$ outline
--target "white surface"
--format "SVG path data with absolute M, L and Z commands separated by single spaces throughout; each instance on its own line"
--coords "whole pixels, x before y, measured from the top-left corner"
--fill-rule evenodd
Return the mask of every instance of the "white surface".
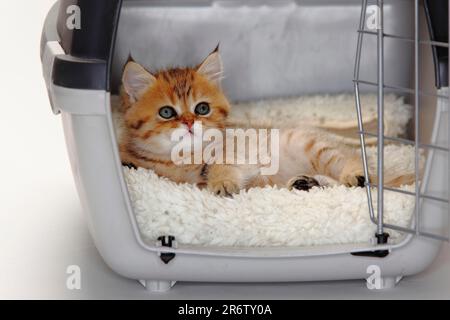
M 0 187 L 0 298 L 162 298 L 209 299 L 268 298 L 280 299 L 325 298 L 450 298 L 450 247 L 445 245 L 441 255 L 425 273 L 402 280 L 398 287 L 388 292 L 369 291 L 361 281 L 263 285 L 203 284 L 178 283 L 171 292 L 163 295 L 151 295 L 137 282 L 121 278 L 108 269 L 102 261 L 91 241 L 75 190 L 66 153 L 60 120 L 51 113 L 41 72 L 39 57 L 39 47 L 40 31 L 44 17 L 53 1 L 49 0 L 0 1 L 0 38 L 3 43 L 14 44 L 14 49 L 3 47 L 0 51 L 1 66 L 0 86 L 2 113 L 0 120 L 0 139 L 1 153 L 0 176 L 2 180 Z M 66 287 L 66 268 L 70 265 L 80 265 L 82 272 L 82 290 L 70 292 Z

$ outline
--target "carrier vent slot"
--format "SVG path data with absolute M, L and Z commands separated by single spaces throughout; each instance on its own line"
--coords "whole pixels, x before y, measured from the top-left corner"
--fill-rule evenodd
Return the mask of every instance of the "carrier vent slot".
M 350 254 L 354 256 L 367 257 L 384 258 L 388 256 L 389 254 L 389 250 L 375 250 L 377 251 L 356 252 Z

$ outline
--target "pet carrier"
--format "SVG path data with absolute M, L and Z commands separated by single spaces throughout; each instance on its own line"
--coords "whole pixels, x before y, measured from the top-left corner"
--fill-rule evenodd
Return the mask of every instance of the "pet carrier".
M 103 259 L 117 274 L 140 281 L 150 291 L 166 291 L 177 281 L 244 282 L 273 282 L 366 279 L 373 265 L 381 271 L 377 288 L 391 288 L 404 276 L 413 275 L 425 269 L 436 256 L 442 240 L 448 240 L 448 125 L 450 121 L 448 109 L 448 2 L 429 0 L 361 0 L 265 0 L 261 1 L 239 0 L 60 0 L 53 7 L 46 20 L 42 37 L 41 56 L 44 74 L 53 112 L 61 115 L 72 168 L 81 202 L 88 217 L 90 232 Z M 366 190 L 360 189 L 365 198 L 361 205 L 370 221 L 371 234 L 364 242 L 308 245 L 308 233 L 300 235 L 305 239 L 304 245 L 238 246 L 200 245 L 179 240 L 179 236 L 170 233 L 148 238 L 131 193 L 128 171 L 122 167 L 111 105 L 120 85 L 122 70 L 129 56 L 153 69 L 197 64 L 219 41 L 227 75 L 222 86 L 231 100 L 244 102 L 266 99 L 347 93 L 352 94 L 352 105 L 366 177 L 370 174 L 368 155 L 369 141 L 376 142 L 377 181 L 365 182 Z M 414 154 L 412 160 L 416 183 L 412 189 L 395 189 L 384 187 L 385 151 L 388 143 L 410 145 Z M 402 97 L 414 107 L 414 119 L 403 135 L 389 135 L 387 101 L 390 94 Z M 400 196 L 413 198 L 414 213 L 406 226 L 385 221 L 385 213 L 390 210 L 392 215 L 406 209 L 386 201 L 387 196 L 395 197 Z M 363 94 L 373 95 L 375 117 L 371 127 L 366 124 Z M 352 226 L 344 223 L 339 234 L 351 233 Z M 168 199 L 160 194 L 153 199 L 155 205 Z M 399 241 L 390 241 L 389 234 L 400 233 Z M 336 215 L 345 216 L 346 208 L 336 208 Z M 196 213 L 183 208 L 185 216 Z M 423 175 L 419 168 L 425 156 Z M 398 127 L 394 108 L 394 130 Z M 159 179 L 153 176 L 145 176 L 144 180 Z M 189 227 L 181 226 L 181 234 Z

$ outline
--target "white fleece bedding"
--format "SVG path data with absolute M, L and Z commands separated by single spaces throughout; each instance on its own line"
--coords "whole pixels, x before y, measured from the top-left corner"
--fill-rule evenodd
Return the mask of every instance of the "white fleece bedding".
M 376 228 L 369 218 L 365 189 L 359 188 L 349 188 L 341 186 L 324 189 L 314 188 L 308 192 L 269 187 L 252 189 L 247 192 L 243 191 L 232 198 L 222 198 L 189 184 L 178 185 L 167 179 L 158 177 L 154 172 L 141 168 L 137 170 L 124 168 L 125 175 L 138 224 L 144 239 L 153 245 L 160 235 L 174 235 L 180 244 L 227 246 L 296 246 L 359 243 L 367 243 L 374 234 Z M 414 206 L 414 197 L 386 191 L 385 196 L 385 222 L 402 226 L 408 226 Z M 415 150 L 410 146 L 387 146 L 386 151 L 386 169 L 412 173 L 414 168 L 413 155 Z M 372 168 L 375 164 L 374 148 L 370 148 Z M 391 232 L 391 240 L 398 239 L 399 235 Z M 405 190 L 413 191 L 413 186 L 404 186 Z M 373 195 L 376 202 L 376 192 L 374 188 Z
M 374 235 L 375 227 L 369 218 L 365 189 L 340 186 L 325 189 L 315 188 L 308 192 L 269 187 L 257 188 L 242 192 L 232 198 L 222 198 L 188 184 L 178 184 L 158 176 L 150 170 L 124 168 L 125 177 L 139 228 L 145 241 L 153 246 L 160 235 L 174 235 L 180 244 L 212 246 L 236 246 L 240 247 L 277 246 L 304 246 L 334 244 L 367 243 Z M 348 124 L 355 123 L 354 104 L 352 95 L 336 95 L 299 98 L 300 103 L 296 106 L 295 99 L 280 100 L 241 105 L 236 106 L 233 115 L 245 114 L 248 119 L 274 119 L 283 123 L 282 119 L 293 119 L 293 113 L 282 111 L 271 115 L 275 107 L 279 110 L 296 109 L 295 119 L 311 117 L 318 119 L 325 126 L 337 120 Z M 403 226 L 409 226 L 414 206 L 414 197 L 385 191 L 385 222 Z M 414 173 L 414 149 L 410 146 L 388 145 L 385 150 L 385 169 L 398 173 Z M 387 110 L 389 127 L 394 128 L 390 134 L 397 135 L 404 133 L 407 121 L 411 118 L 410 108 L 400 99 L 393 96 L 388 96 Z M 367 110 L 372 110 L 376 102 L 371 94 L 363 97 Z M 369 148 L 370 165 L 373 171 L 376 166 L 375 148 Z M 390 232 L 392 241 L 397 241 L 401 238 L 398 233 Z M 413 190 L 414 186 L 404 186 L 404 190 Z M 373 195 L 376 209 L 376 192 L 374 188 Z M 284 102 L 287 109 L 282 109 Z

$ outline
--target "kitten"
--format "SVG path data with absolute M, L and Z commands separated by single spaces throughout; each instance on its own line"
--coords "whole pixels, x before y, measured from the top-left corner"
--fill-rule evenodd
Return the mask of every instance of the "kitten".
M 230 104 L 223 92 L 220 83 L 224 67 L 217 47 L 200 65 L 194 68 L 173 68 L 152 74 L 134 61 L 129 61 L 124 68 L 121 91 L 122 109 L 124 120 L 124 133 L 120 143 L 120 152 L 123 163 L 137 167 L 152 169 L 159 175 L 170 179 L 178 183 L 189 183 L 207 187 L 211 191 L 219 195 L 229 195 L 252 187 L 270 185 L 285 186 L 291 189 L 308 190 L 315 186 L 346 185 L 364 187 L 365 181 L 359 151 L 348 147 L 326 133 L 312 128 L 280 129 L 279 140 L 279 170 L 275 175 L 267 176 L 261 175 L 261 165 L 208 164 L 208 163 L 177 165 L 172 161 L 171 153 L 176 143 L 170 138 L 175 130 L 185 130 L 185 134 L 196 139 L 193 128 L 196 121 L 201 121 L 203 127 L 218 129 L 224 131 L 227 126 L 227 117 L 230 111 Z M 402 176 L 391 178 L 386 176 L 386 184 L 393 186 L 411 183 L 412 176 Z

